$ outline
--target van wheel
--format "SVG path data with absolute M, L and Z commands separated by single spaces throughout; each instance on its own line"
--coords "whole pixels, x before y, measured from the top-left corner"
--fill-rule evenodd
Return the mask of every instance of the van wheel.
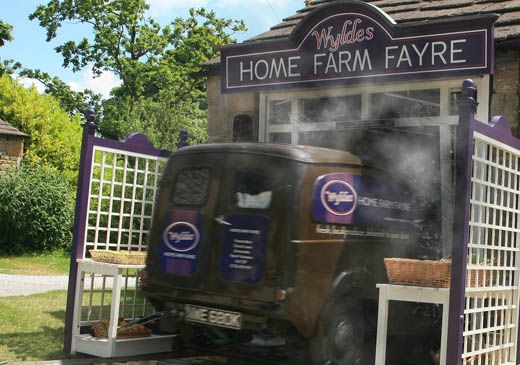
M 338 300 L 332 304 L 322 318 L 316 337 L 310 340 L 310 350 L 311 356 L 315 365 L 359 365 L 364 364 L 363 357 L 363 346 L 366 330 L 364 326 L 363 316 L 360 304 L 354 300 L 350 299 Z

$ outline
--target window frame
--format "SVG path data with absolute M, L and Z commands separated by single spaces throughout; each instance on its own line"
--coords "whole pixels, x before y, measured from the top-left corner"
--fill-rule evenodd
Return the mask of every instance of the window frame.
M 213 178 L 213 173 L 212 169 L 208 166 L 191 166 L 182 169 L 178 172 L 173 181 L 172 188 L 170 195 L 170 203 L 175 207 L 180 207 L 199 208 L 205 206 L 208 201 L 211 184 L 212 176 Z M 183 172 L 190 170 L 198 170 L 202 170 L 204 169 L 208 171 L 208 181 L 205 192 L 203 202 L 199 204 L 180 204 L 175 202 L 174 198 L 175 188 L 180 177 Z
M 238 175 L 244 171 L 252 171 L 259 172 L 261 176 L 261 170 L 253 167 L 249 167 L 241 170 L 235 170 L 232 179 L 232 189 L 229 198 L 228 202 L 230 209 L 235 210 L 256 211 L 263 212 L 271 210 L 273 206 L 274 196 L 275 192 L 276 180 L 274 177 L 265 177 L 269 180 L 272 190 L 267 190 L 272 192 L 271 198 L 269 204 L 266 208 L 254 208 L 240 207 L 238 204 L 238 200 L 236 197 L 237 189 Z
M 384 83 L 368 85 L 364 84 L 349 86 L 300 90 L 286 90 L 282 92 L 265 92 L 259 94 L 259 142 L 270 142 L 270 133 L 291 133 L 291 144 L 298 144 L 299 140 L 298 134 L 302 132 L 325 131 L 336 130 L 336 122 L 327 122 L 311 123 L 300 121 L 299 103 L 301 99 L 306 99 L 355 95 L 361 95 L 361 120 L 370 120 L 370 101 L 372 93 L 397 92 L 415 90 L 440 89 L 440 113 L 439 117 L 400 118 L 395 120 L 395 127 L 438 125 L 457 125 L 459 116 L 450 114 L 450 98 L 451 92 L 460 88 L 464 79 L 456 79 L 438 79 L 393 83 Z M 489 116 L 490 75 L 474 77 L 475 84 L 479 92 L 479 104 L 476 117 L 480 120 L 487 121 Z M 281 101 L 283 100 L 291 100 L 291 109 L 290 124 L 269 124 L 271 101 Z

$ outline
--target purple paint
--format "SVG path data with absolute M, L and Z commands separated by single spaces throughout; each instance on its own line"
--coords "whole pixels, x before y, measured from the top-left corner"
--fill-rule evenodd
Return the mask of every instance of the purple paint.
M 182 276 L 190 276 L 196 273 L 198 269 L 200 256 L 206 244 L 203 222 L 203 215 L 199 212 L 195 210 L 189 210 L 173 209 L 165 220 L 162 238 L 162 244 L 158 258 L 163 271 L 172 274 Z
M 255 42 L 229 46 L 222 49 L 221 68 L 222 92 L 258 91 L 268 89 L 313 86 L 318 84 L 333 83 L 373 82 L 377 80 L 413 79 L 430 77 L 491 74 L 493 69 L 493 26 L 496 16 L 488 15 L 419 23 L 395 24 L 389 21 L 386 15 L 374 7 L 358 1 L 351 1 L 322 6 L 305 17 L 287 40 Z
M 462 360 L 464 321 L 465 289 L 470 211 L 473 141 L 473 137 L 476 132 L 517 149 L 520 149 L 520 141 L 512 136 L 511 130 L 504 117 L 494 117 L 490 123 L 483 123 L 474 118 L 478 103 L 474 100 L 475 92 L 473 81 L 465 79 L 462 89 L 462 97 L 460 105 L 459 122 L 457 133 L 457 156 L 456 167 L 455 208 L 453 234 L 452 267 L 452 274 L 450 294 L 450 309 L 448 335 L 447 364 L 460 365 Z M 517 349 L 517 359 L 520 358 L 520 345 Z
M 359 188 L 360 176 L 348 173 L 332 173 L 318 177 L 313 190 L 312 205 L 312 214 L 314 219 L 320 222 L 326 223 L 347 224 L 353 224 L 353 214 L 357 206 L 357 191 Z
M 270 225 L 269 218 L 265 216 L 241 215 L 236 214 L 230 216 L 226 219 L 231 225 L 225 227 L 222 234 L 222 251 L 219 262 L 219 269 L 220 275 L 224 281 L 243 284 L 254 285 L 260 284 L 264 280 L 266 265 L 266 261 L 267 241 L 269 234 Z
M 171 152 L 164 150 L 155 149 L 147 137 L 142 134 L 135 134 L 130 136 L 122 142 L 95 137 L 96 126 L 94 122 L 95 113 L 91 110 L 89 110 L 86 117 L 87 121 L 83 127 L 82 146 L 80 154 L 80 160 L 78 178 L 78 184 L 76 197 L 75 218 L 73 230 L 73 236 L 69 276 L 64 335 L 64 352 L 71 352 L 72 336 L 73 332 L 72 325 L 74 309 L 74 301 L 76 290 L 77 268 L 77 259 L 84 259 L 84 247 L 87 218 L 87 211 L 90 181 L 90 173 L 93 160 L 93 152 L 95 146 L 105 147 L 127 152 L 132 152 L 157 157 L 168 157 Z

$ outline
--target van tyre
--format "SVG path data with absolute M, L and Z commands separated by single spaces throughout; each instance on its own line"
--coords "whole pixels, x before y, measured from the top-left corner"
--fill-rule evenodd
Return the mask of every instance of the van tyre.
M 314 365 L 365 365 L 363 358 L 363 347 L 366 330 L 364 325 L 363 314 L 359 302 L 351 299 L 341 299 L 336 301 L 329 306 L 327 312 L 322 315 L 316 337 L 310 340 L 310 352 Z

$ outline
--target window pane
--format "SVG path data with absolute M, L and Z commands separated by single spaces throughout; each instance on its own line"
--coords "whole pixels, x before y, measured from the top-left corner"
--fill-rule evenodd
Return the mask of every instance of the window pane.
M 451 89 L 450 92 L 450 115 L 458 115 L 459 111 L 459 103 L 461 96 L 461 90 L 459 89 Z
M 283 132 L 279 133 L 270 133 L 269 136 L 269 141 L 270 143 L 281 144 L 291 144 L 291 137 L 292 137 L 290 132 Z
M 428 90 L 416 90 L 380 93 L 371 94 L 370 115 L 372 119 L 393 119 L 402 118 L 425 117 L 432 117 L 440 115 L 440 89 L 432 89 Z
M 302 99 L 299 101 L 301 121 L 307 123 L 333 122 L 359 120 L 361 119 L 361 95 L 351 95 L 349 96 L 345 96 L 325 98 L 309 99 Z
M 188 205 L 199 206 L 204 204 L 206 200 L 208 192 L 210 174 L 209 169 L 189 169 L 187 170 L 181 171 L 176 180 L 173 192 L 173 201 L 175 205 Z
M 291 124 L 291 100 L 276 100 L 270 102 L 270 107 L 269 124 Z
M 256 170 L 247 169 L 238 171 L 235 178 L 235 185 L 233 197 L 235 206 L 239 208 L 254 209 L 266 209 L 270 207 L 272 196 L 272 180 L 264 174 L 266 173 Z

